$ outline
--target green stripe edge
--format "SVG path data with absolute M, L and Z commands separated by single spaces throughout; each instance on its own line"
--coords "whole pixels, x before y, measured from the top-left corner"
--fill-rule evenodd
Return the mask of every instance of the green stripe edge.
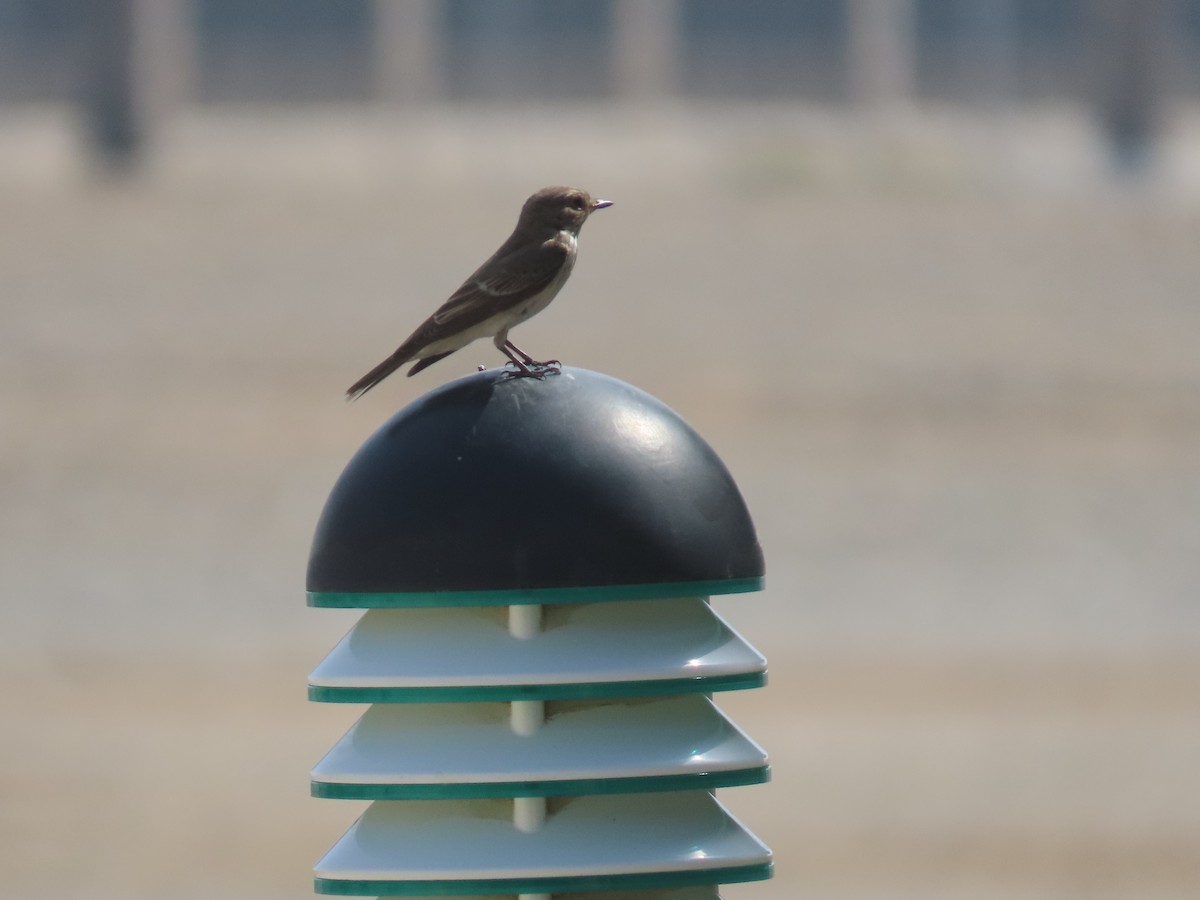
M 563 604 L 705 596 L 761 591 L 764 586 L 764 577 L 755 577 L 706 581 L 526 589 L 404 592 L 343 592 L 307 591 L 307 606 L 323 608 L 414 608 L 540 604 Z
M 767 862 L 747 865 L 671 872 L 642 873 L 623 875 L 593 875 L 511 879 L 437 880 L 369 880 L 314 878 L 314 887 L 317 894 L 347 896 L 411 896 L 424 895 L 447 896 L 483 894 L 558 893 L 615 890 L 649 890 L 664 888 L 737 883 L 770 879 L 773 873 L 773 863 Z
M 758 688 L 766 685 L 766 671 L 757 671 L 723 676 L 635 681 L 527 685 L 494 685 L 419 687 L 333 687 L 308 685 L 308 700 L 317 702 L 352 703 L 510 702 L 516 700 L 555 700 L 668 695 L 684 693 L 707 693 Z
M 621 793 L 664 792 L 686 790 L 709 790 L 765 783 L 770 780 L 770 766 L 758 766 L 753 768 L 716 772 L 692 773 L 674 775 L 623 777 L 544 781 L 495 782 L 444 784 L 370 784 L 325 782 L 313 780 L 310 788 L 311 796 L 324 799 L 387 800 L 491 799 L 496 798 L 580 796 Z

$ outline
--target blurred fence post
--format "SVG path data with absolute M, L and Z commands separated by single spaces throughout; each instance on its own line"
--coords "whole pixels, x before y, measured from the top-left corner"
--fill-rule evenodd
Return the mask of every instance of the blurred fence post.
M 442 0 L 372 0 L 373 42 L 373 91 L 376 99 L 388 103 L 412 105 L 432 102 L 440 97 L 443 91 L 441 72 L 444 39 L 440 27 Z
M 89 149 L 101 167 L 110 171 L 129 171 L 144 159 L 146 146 L 168 112 L 190 97 L 195 66 L 192 8 L 191 0 L 92 0 L 81 5 L 86 51 L 83 56 L 81 101 L 84 108 Z
M 616 0 L 614 5 L 613 64 L 617 96 L 626 102 L 649 103 L 671 98 L 678 91 L 680 8 L 679 0 L 659 0 L 649 3 L 639 0 Z
M 967 30 L 962 50 L 964 69 L 968 73 L 965 98 L 973 105 L 979 105 L 989 112 L 999 111 L 1010 104 L 1018 93 L 1017 33 L 1016 0 L 969 0 L 964 6 Z
M 1109 143 L 1112 158 L 1118 174 L 1135 175 L 1144 174 L 1152 167 L 1161 110 L 1161 99 L 1168 32 L 1167 25 L 1172 4 L 1165 0 L 1098 0 L 1093 27 L 1093 50 L 1096 62 L 1099 95 L 1096 99 L 1101 126 Z
M 908 104 L 914 96 L 916 83 L 915 59 L 916 47 L 914 0 L 848 0 L 848 57 L 851 98 L 862 107 L 873 110 L 881 110 Z

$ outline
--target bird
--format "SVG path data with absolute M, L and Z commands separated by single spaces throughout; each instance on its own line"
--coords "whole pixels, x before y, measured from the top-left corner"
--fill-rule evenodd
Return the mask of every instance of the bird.
M 611 200 L 596 199 L 583 189 L 553 185 L 537 191 L 524 202 L 513 233 L 461 286 L 388 357 L 352 385 L 346 392 L 346 399 L 355 400 L 412 359 L 417 361 L 406 374 L 410 377 L 480 338 L 488 336 L 516 369 L 515 375 L 541 377 L 560 368 L 559 361 L 537 362 L 508 338 L 509 330 L 547 307 L 563 287 L 575 263 L 579 230 L 593 212 L 613 205 Z

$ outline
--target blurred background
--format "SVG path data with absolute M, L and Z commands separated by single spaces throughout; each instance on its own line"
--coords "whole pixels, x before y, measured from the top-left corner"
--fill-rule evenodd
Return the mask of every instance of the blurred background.
M 521 347 L 627 380 L 670 404 L 708 438 L 743 487 L 768 558 L 768 590 L 716 605 L 771 661 L 771 687 L 718 699 L 773 755 L 773 784 L 722 792 L 722 799 L 777 852 L 775 881 L 725 889 L 726 898 L 1166 900 L 1200 893 L 1200 0 L 594 0 L 0 0 L 0 562 L 4 741 L 0 741 L 0 864 L 8 897 L 309 897 L 311 864 L 355 818 L 362 804 L 308 799 L 307 772 L 362 711 L 305 702 L 305 676 L 358 615 L 304 607 L 303 579 L 311 531 L 331 485 L 352 452 L 391 412 L 445 381 L 502 359 L 483 341 L 410 380 L 396 377 L 350 407 L 341 391 L 406 336 L 509 231 L 523 198 L 546 183 L 576 184 L 616 204 L 587 225 L 573 280 L 552 308 L 519 331 Z

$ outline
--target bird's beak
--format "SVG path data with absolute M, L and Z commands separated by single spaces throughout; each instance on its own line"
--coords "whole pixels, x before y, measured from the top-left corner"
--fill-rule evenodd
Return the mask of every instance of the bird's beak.
M 597 199 L 592 203 L 592 211 L 605 208 L 613 205 L 613 200 Z

